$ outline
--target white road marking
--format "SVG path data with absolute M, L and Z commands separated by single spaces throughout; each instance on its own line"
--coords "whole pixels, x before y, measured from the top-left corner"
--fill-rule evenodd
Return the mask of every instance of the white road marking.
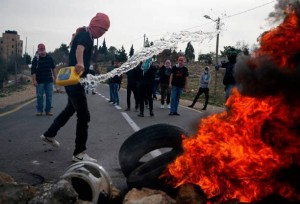
M 140 129 L 140 128 L 130 117 L 127 113 L 123 112 L 121 112 L 122 115 L 125 119 L 135 132 L 139 131 Z M 152 157 L 156 157 L 162 154 L 163 153 L 159 150 L 152 150 L 154 151 L 149 152 Z

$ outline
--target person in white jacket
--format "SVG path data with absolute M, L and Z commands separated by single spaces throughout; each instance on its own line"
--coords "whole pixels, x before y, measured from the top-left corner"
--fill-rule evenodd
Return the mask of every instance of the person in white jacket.
M 209 96 L 209 85 L 211 78 L 210 72 L 209 71 L 209 67 L 205 67 L 204 71 L 201 75 L 200 78 L 200 86 L 196 95 L 193 101 L 193 102 L 189 107 L 193 108 L 199 97 L 203 92 L 205 96 L 205 102 L 203 107 L 202 110 L 206 110 L 208 104 Z

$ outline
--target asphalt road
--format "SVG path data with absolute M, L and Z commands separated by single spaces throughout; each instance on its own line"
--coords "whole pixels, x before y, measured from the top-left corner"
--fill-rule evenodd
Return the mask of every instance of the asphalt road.
M 54 148 L 41 141 L 40 136 L 50 125 L 54 119 L 66 105 L 67 99 L 66 94 L 53 94 L 53 108 L 54 116 L 35 116 L 36 110 L 36 102 L 29 103 L 23 107 L 8 114 L 0 117 L 0 171 L 7 173 L 13 176 L 16 182 L 22 182 L 34 185 L 44 182 L 54 182 L 60 178 L 72 163 L 71 159 L 74 148 L 75 130 L 76 119 L 75 114 L 71 119 L 58 133 L 57 139 L 61 144 L 60 148 Z M 125 178 L 119 166 L 118 155 L 120 147 L 125 140 L 136 131 L 143 128 L 154 124 L 165 123 L 171 124 L 182 128 L 187 131 L 189 135 L 195 135 L 200 118 L 207 116 L 210 112 L 202 112 L 180 106 L 179 109 L 180 116 L 168 116 L 169 109 L 160 109 L 160 101 L 154 101 L 154 117 L 150 117 L 146 109 L 144 118 L 140 118 L 134 110 L 126 111 L 126 90 L 120 90 L 120 106 L 114 106 L 108 103 L 109 94 L 107 85 L 98 85 L 96 95 L 88 94 L 88 101 L 91 114 L 91 121 L 89 124 L 89 136 L 87 144 L 87 153 L 91 156 L 97 159 L 99 164 L 107 171 L 111 178 L 114 186 L 124 192 L 128 191 Z

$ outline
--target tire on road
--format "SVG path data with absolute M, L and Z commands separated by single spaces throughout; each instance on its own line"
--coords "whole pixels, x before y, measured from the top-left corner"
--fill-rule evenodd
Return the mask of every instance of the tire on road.
M 182 135 L 187 135 L 186 131 L 179 127 L 173 125 L 167 124 L 155 124 L 142 129 L 134 133 L 124 141 L 119 151 L 119 162 L 121 169 L 123 173 L 126 177 L 135 169 L 141 164 L 140 159 L 146 154 L 154 150 L 161 148 L 171 148 L 176 150 L 181 149 Z
M 161 179 L 159 177 L 166 168 L 168 164 L 175 160 L 177 156 L 178 156 L 184 151 L 180 150 L 175 150 L 174 148 L 174 150 L 167 152 L 148 161 L 141 165 L 131 172 L 127 178 L 127 184 L 129 188 L 136 188 L 140 189 L 144 187 L 161 190 L 169 194 L 170 195 L 176 194 L 176 189 L 173 187 L 167 184 Z

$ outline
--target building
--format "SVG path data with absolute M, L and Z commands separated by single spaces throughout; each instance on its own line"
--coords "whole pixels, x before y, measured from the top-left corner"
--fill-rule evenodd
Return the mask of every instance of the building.
M 17 31 L 12 31 L 8 30 L 4 33 L 3 32 L 2 37 L 0 37 L 0 55 L 3 59 L 7 59 L 11 56 L 13 55 L 17 55 L 22 56 L 23 50 L 23 42 L 24 41 L 20 40 L 20 35 L 18 35 Z

